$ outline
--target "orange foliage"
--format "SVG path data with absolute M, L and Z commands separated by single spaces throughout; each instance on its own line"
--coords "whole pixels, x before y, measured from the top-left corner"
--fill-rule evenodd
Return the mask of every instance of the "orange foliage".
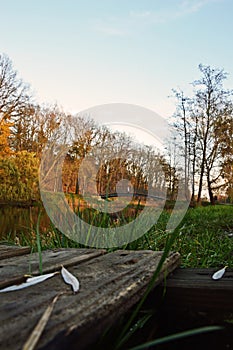
M 11 134 L 11 130 L 10 129 L 13 125 L 13 123 L 5 120 L 2 120 L 0 124 L 0 155 L 1 157 L 8 156 L 12 154 L 12 151 L 9 145 L 9 138 Z

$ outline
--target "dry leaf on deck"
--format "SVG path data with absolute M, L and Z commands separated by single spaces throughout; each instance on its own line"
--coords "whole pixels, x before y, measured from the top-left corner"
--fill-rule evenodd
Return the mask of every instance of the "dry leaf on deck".
M 15 291 L 26 288 L 30 286 L 35 285 L 35 284 L 40 283 L 48 279 L 49 278 L 53 277 L 54 275 L 58 273 L 59 272 L 53 272 L 55 273 L 51 273 L 43 275 L 38 276 L 30 277 L 25 280 L 27 281 L 17 285 L 13 285 L 0 290 L 0 293 L 12 291 Z
M 77 293 L 79 289 L 79 282 L 77 278 L 73 275 L 65 268 L 62 265 L 61 273 L 63 278 L 66 283 L 71 285 L 74 292 L 75 293 Z
M 61 294 L 58 294 L 53 300 L 52 302 L 47 308 L 40 319 L 38 323 L 34 329 L 30 336 L 26 342 L 23 347 L 23 350 L 34 350 L 37 343 L 48 321 L 53 310 L 55 304 Z

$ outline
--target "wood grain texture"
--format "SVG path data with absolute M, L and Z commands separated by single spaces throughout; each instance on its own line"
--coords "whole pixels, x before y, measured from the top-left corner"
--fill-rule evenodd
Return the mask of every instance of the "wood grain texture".
M 100 335 L 108 326 L 114 322 L 142 297 L 162 255 L 162 252 L 144 251 L 127 251 L 123 250 L 111 253 L 77 263 L 69 267 L 69 271 L 75 275 L 80 281 L 80 292 L 74 296 L 69 286 L 65 285 L 60 274 L 42 283 L 20 291 L 7 293 L 1 296 L 0 303 L 0 330 L 1 348 L 13 350 L 21 348 L 46 308 L 57 293 L 65 292 L 57 302 L 53 312 L 38 345 L 38 349 L 84 349 L 97 340 Z M 165 274 L 170 273 L 180 264 L 180 257 L 178 253 L 171 253 L 165 262 L 154 285 L 159 284 L 164 278 Z M 48 269 L 51 259 L 44 258 L 44 262 Z
M 185 269 L 178 268 L 166 279 L 166 291 L 163 310 L 169 314 L 173 313 L 177 315 L 181 313 L 188 315 L 192 315 L 193 318 L 205 320 L 207 325 L 210 321 L 214 323 L 226 319 L 232 319 L 233 311 L 233 269 L 227 269 L 223 277 L 219 280 L 213 280 L 212 275 L 217 269 L 210 268 L 206 269 L 189 268 Z M 163 289 L 163 283 L 159 288 Z
M 24 247 L 14 246 L 0 245 L 0 260 L 5 259 L 12 257 L 18 256 L 30 253 L 31 249 L 30 247 Z
M 42 252 L 43 273 L 47 273 L 54 272 L 60 269 L 61 265 L 68 267 L 73 265 L 82 263 L 83 262 L 99 256 L 106 253 L 106 250 L 86 249 L 81 249 L 69 248 L 67 249 L 55 249 Z M 39 257 L 37 252 L 33 254 L 27 254 L 22 256 L 1 260 L 0 265 L 0 289 L 13 284 L 21 283 L 23 276 L 26 274 L 39 275 Z
M 178 268 L 167 280 L 167 287 L 172 288 L 189 288 L 198 289 L 202 288 L 202 289 L 206 288 L 209 290 L 222 290 L 220 289 L 228 290 L 232 290 L 233 286 L 233 270 L 227 268 L 225 273 L 221 279 L 217 280 L 213 280 L 212 275 L 219 269 L 209 268 Z

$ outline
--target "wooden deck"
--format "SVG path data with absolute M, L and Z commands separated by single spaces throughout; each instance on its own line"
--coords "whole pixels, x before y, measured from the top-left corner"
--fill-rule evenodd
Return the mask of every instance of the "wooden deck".
M 159 311 L 159 336 L 162 337 L 168 334 L 172 334 L 199 327 L 215 325 L 223 327 L 221 331 L 207 333 L 173 342 L 162 347 L 163 350 L 197 350 L 204 350 L 208 349 L 215 350 L 228 350 L 233 349 L 233 270 L 228 268 L 222 278 L 216 281 L 212 279 L 212 274 L 218 269 L 208 268 L 178 268 L 167 278 L 166 283 L 161 283 L 152 294 L 148 302 L 151 306 L 154 300 L 160 300 Z M 160 298 L 164 293 L 164 287 L 166 291 L 164 298 Z M 157 332 L 153 337 L 159 337 Z
M 17 291 L 0 294 L 0 348 L 10 350 L 21 349 L 45 310 L 56 295 L 62 292 L 68 292 L 60 296 L 38 344 L 37 349 L 86 349 L 93 344 L 107 327 L 112 324 L 136 303 L 140 300 L 161 258 L 162 252 L 144 251 L 130 251 L 120 250 L 106 254 L 106 250 L 84 249 L 58 249 L 43 252 L 43 273 L 59 271 L 62 265 L 80 280 L 80 291 L 74 295 L 70 287 L 64 283 L 60 274 L 39 284 Z M 0 288 L 23 282 L 26 274 L 38 275 L 38 253 L 31 254 L 29 248 L 8 248 L 0 245 Z M 165 262 L 155 284 L 156 286 L 164 280 L 164 276 L 170 273 L 178 266 L 180 261 L 178 253 L 171 253 Z
M 178 268 L 168 278 L 166 281 L 166 286 L 160 285 L 161 293 L 164 286 L 166 289 L 166 296 L 164 302 L 163 313 L 176 314 L 176 318 L 181 313 L 188 315 L 192 314 L 192 318 L 209 324 L 220 323 L 224 320 L 231 319 L 233 324 L 233 269 L 227 269 L 223 277 L 219 280 L 213 280 L 212 276 L 216 269 L 210 268 L 206 269 L 202 268 L 190 268 L 186 269 Z

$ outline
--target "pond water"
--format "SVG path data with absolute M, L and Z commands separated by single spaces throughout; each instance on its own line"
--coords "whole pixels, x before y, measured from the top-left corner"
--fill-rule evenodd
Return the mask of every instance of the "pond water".
M 6 206 L 0 206 L 0 241 L 8 241 L 12 240 L 16 242 L 17 238 L 22 237 L 23 234 L 26 237 L 30 237 L 32 231 L 35 232 L 36 226 L 38 221 L 39 211 L 42 210 L 42 213 L 40 219 L 40 233 L 46 232 L 51 226 L 51 222 L 48 216 L 43 208 L 42 209 L 36 206 L 28 207 L 24 207 L 10 206 L 4 205 Z M 129 207 L 121 212 L 115 213 L 110 214 L 108 220 L 103 219 L 104 213 L 96 214 L 95 209 L 82 205 L 78 205 L 78 210 L 76 206 L 77 209 L 81 218 L 88 223 L 91 223 L 97 226 L 107 227 L 110 225 L 116 225 L 125 224 L 125 219 L 130 221 L 136 216 L 140 213 L 141 209 L 138 209 L 138 206 L 133 207 Z
M 28 207 L 6 206 L 0 206 L 0 241 L 4 240 L 15 239 L 16 236 L 20 234 L 26 234 L 26 235 L 30 234 L 31 230 L 35 229 L 38 218 L 39 212 L 39 207 Z M 50 224 L 50 220 L 43 209 L 40 222 L 40 229 L 47 228 Z

